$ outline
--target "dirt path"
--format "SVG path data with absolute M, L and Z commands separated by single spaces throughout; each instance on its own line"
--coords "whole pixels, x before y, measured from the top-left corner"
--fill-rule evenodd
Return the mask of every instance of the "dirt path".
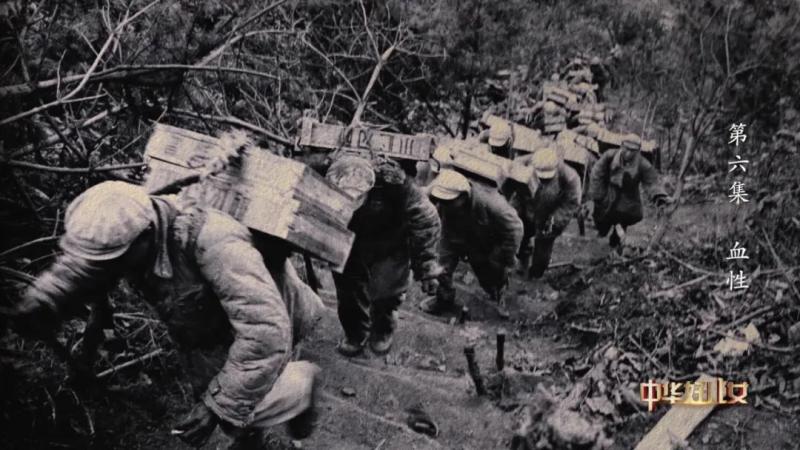
M 478 397 L 467 373 L 463 349 L 468 342 L 474 345 L 481 370 L 486 376 L 494 372 L 495 336 L 500 329 L 506 331 L 506 366 L 535 375 L 531 383 L 562 385 L 567 382 L 562 369 L 567 361 L 581 359 L 594 343 L 583 342 L 575 333 L 568 333 L 556 319 L 557 310 L 567 294 L 552 287 L 565 270 L 576 270 L 566 265 L 551 269 L 542 280 L 529 280 L 513 275 L 509 291 L 512 320 L 504 322 L 487 302 L 474 277 L 463 264 L 455 277 L 459 300 L 470 308 L 471 320 L 461 326 L 452 318 L 438 318 L 422 313 L 416 306 L 422 297 L 415 285 L 398 314 L 399 324 L 393 350 L 382 358 L 369 353 L 361 357 L 347 359 L 336 353 L 335 347 L 342 334 L 335 310 L 336 302 L 330 277 L 323 279 L 327 313 L 314 335 L 303 345 L 303 357 L 319 364 L 323 370 L 321 378 L 322 393 L 319 427 L 310 438 L 293 445 L 278 427 L 273 432 L 272 448 L 341 449 L 485 449 L 508 448 L 514 425 L 514 414 L 504 411 L 489 400 Z M 191 404 L 190 396 L 179 387 L 180 372 L 173 372 L 170 358 L 164 358 L 139 373 L 113 379 L 115 394 L 102 391 L 82 397 L 87 411 L 92 411 L 98 435 L 93 441 L 95 448 L 171 448 L 187 448 L 169 434 L 169 430 Z M 575 222 L 556 243 L 552 264 L 568 263 L 584 267 L 610 253 L 606 239 L 598 239 L 591 224 L 587 224 L 587 236 L 579 236 Z M 682 207 L 676 215 L 676 224 L 666 238 L 701 242 L 713 233 L 714 216 L 721 205 L 702 204 Z M 433 438 L 412 431 L 406 424 L 409 408 L 421 408 L 438 423 L 439 435 Z M 39 405 L 20 416 L 20 421 L 39 420 L 39 427 L 51 434 L 53 426 L 46 423 L 51 413 L 45 393 L 35 382 L 26 388 L 37 389 Z M 646 220 L 630 230 L 628 237 L 631 245 L 645 245 L 655 222 L 651 211 Z M 39 439 L 24 438 L 27 443 L 67 442 L 59 434 Z M 628 433 L 627 442 L 635 442 L 647 423 Z M 72 436 L 74 426 L 65 422 L 66 436 Z M 51 392 L 60 393 L 60 383 L 47 388 Z M 71 416 L 59 409 L 58 420 Z M 595 275 L 596 282 L 607 282 L 602 274 Z M 90 447 L 88 440 L 76 447 L 69 448 Z M 46 448 L 35 445 L 11 448 Z M 158 382 L 152 384 L 146 373 Z M 213 440 L 206 448 L 214 448 Z
M 454 318 L 433 318 L 415 308 L 422 295 L 414 288 L 399 313 L 399 327 L 392 352 L 383 358 L 371 354 L 351 359 L 342 357 L 335 352 L 335 344 L 342 334 L 335 312 L 335 298 L 330 280 L 326 280 L 324 298 L 329 308 L 320 328 L 304 348 L 304 357 L 316 362 L 323 368 L 324 403 L 320 431 L 303 443 L 303 448 L 316 449 L 433 448 L 466 449 L 505 448 L 512 437 L 512 418 L 486 400 L 475 396 L 473 385 L 467 374 L 463 348 L 467 342 L 474 342 L 480 365 L 485 375 L 494 369 L 495 333 L 502 328 L 508 332 L 506 351 L 508 366 L 548 373 L 548 367 L 579 355 L 578 346 L 549 331 L 546 326 L 524 327 L 530 321 L 546 322 L 546 317 L 553 312 L 560 294 L 547 284 L 547 280 L 527 280 L 514 275 L 510 287 L 513 318 L 510 322 L 499 319 L 492 307 L 486 303 L 474 277 L 463 264 L 456 276 L 459 300 L 469 307 L 471 320 L 463 325 L 456 324 Z M 582 266 L 609 254 L 607 239 L 597 239 L 595 230 L 588 226 L 586 236 L 579 236 L 577 224 L 573 222 L 556 244 L 552 263 L 568 262 Z M 441 432 L 435 440 L 415 433 L 405 425 L 407 408 L 420 407 L 437 420 Z M 631 245 L 645 245 L 654 224 L 652 214 L 645 222 L 631 229 L 628 238 Z M 683 231 L 679 225 L 672 233 Z

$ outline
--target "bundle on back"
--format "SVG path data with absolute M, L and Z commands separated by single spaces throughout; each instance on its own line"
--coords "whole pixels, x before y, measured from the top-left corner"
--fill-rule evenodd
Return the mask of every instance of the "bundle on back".
M 162 193 L 179 189 L 183 198 L 226 212 L 250 228 L 284 239 L 315 256 L 332 264 L 335 271 L 341 269 L 347 259 L 354 236 L 346 227 L 356 207 L 345 193 L 332 186 L 310 168 L 300 162 L 279 156 L 255 146 L 244 133 L 228 132 L 217 138 L 170 126 L 158 124 L 148 143 L 145 154 L 150 170 L 146 183 L 148 191 Z

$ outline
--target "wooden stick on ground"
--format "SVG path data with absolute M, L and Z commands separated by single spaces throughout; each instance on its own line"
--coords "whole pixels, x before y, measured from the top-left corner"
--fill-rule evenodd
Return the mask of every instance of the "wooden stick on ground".
M 160 348 L 149 353 L 132 360 L 113 367 L 97 374 L 96 378 L 101 379 L 111 375 L 119 371 L 127 368 L 156 357 L 165 352 Z
M 479 396 L 482 396 L 487 394 L 480 372 L 480 370 L 475 357 L 475 349 L 472 345 L 464 347 L 464 353 L 467 360 L 469 374 L 475 385 L 476 391 Z
M 496 367 L 498 371 L 502 371 L 504 367 L 504 350 L 506 334 L 505 330 L 499 330 L 496 335 Z

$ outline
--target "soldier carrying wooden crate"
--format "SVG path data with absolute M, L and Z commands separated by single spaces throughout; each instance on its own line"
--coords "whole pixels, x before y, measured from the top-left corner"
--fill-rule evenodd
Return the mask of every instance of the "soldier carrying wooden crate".
M 514 137 L 512 128 L 508 122 L 504 121 L 498 121 L 490 126 L 489 130 L 484 130 L 478 137 L 479 142 L 488 143 L 491 152 L 496 155 L 504 158 L 513 159 L 515 152 L 513 148 Z
M 520 163 L 533 166 L 534 172 L 529 185 L 517 191 L 512 199 L 512 203 L 518 212 L 524 225 L 524 234 L 519 255 L 522 271 L 527 270 L 530 264 L 528 275 L 532 277 L 541 277 L 549 265 L 555 239 L 559 236 L 577 213 L 581 203 L 581 178 L 573 168 L 561 161 L 556 151 L 549 147 L 515 160 Z M 535 239 L 532 248 L 530 242 L 531 238 Z
M 152 196 L 139 186 L 115 181 L 101 183 L 84 192 L 71 203 L 65 215 L 65 234 L 59 243 L 64 253 L 24 291 L 13 315 L 20 332 L 42 338 L 53 332 L 89 298 L 106 293 L 123 277 L 141 290 L 145 299 L 165 323 L 181 355 L 199 401 L 172 432 L 192 446 L 202 445 L 218 426 L 231 437 L 286 422 L 292 435 L 297 438 L 309 436 L 314 415 L 313 395 L 318 366 L 306 361 L 292 362 L 292 347 L 324 308 L 320 299 L 300 280 L 287 259 L 291 249 L 282 241 L 262 234 L 260 244 L 247 228 L 226 214 L 200 205 L 183 204 L 174 196 Z
M 337 158 L 327 171 L 326 178 L 354 198 L 360 206 L 354 214 L 348 228 L 357 234 L 352 250 L 342 273 L 334 275 L 338 301 L 338 314 L 345 336 L 336 348 L 341 354 L 351 357 L 362 353 L 368 339 L 371 349 L 378 354 L 385 354 L 390 350 L 396 325 L 395 312 L 406 296 L 410 272 L 420 281 L 423 292 L 434 295 L 438 287 L 438 277 L 441 273 L 437 250 L 441 232 L 441 223 L 434 206 L 394 160 L 379 157 L 371 160 L 353 155 L 345 155 Z
M 519 248 L 523 232 L 522 223 L 514 210 L 496 189 L 477 182 L 472 182 L 463 175 L 451 169 L 444 169 L 430 185 L 430 197 L 437 204 L 442 221 L 442 236 L 440 248 L 440 260 L 444 271 L 439 279 L 440 285 L 435 297 L 423 301 L 419 308 L 430 314 L 439 315 L 455 308 L 456 304 L 453 276 L 460 260 L 467 258 L 481 286 L 489 295 L 501 317 L 508 318 L 509 314 L 506 304 L 505 291 L 510 274 L 515 264 L 515 256 Z

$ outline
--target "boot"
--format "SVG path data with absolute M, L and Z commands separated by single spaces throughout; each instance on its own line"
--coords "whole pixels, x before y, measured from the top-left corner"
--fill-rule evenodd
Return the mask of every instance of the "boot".
M 305 439 L 310 436 L 314 429 L 316 424 L 316 420 L 318 415 L 316 405 L 318 397 L 318 383 L 315 376 L 312 387 L 311 401 L 309 407 L 299 414 L 287 422 L 287 430 L 290 437 L 295 440 Z
M 373 352 L 378 355 L 382 355 L 386 354 L 390 351 L 393 341 L 393 333 L 387 333 L 389 334 L 375 335 L 371 336 L 370 342 L 370 346 Z
M 530 269 L 531 263 L 531 256 L 532 254 L 531 249 L 527 248 L 520 251 L 517 256 L 517 273 L 521 275 L 525 275 Z
M 456 308 L 455 302 L 448 302 L 441 300 L 438 297 L 434 296 L 424 300 L 420 303 L 419 307 L 422 311 L 432 315 L 442 315 L 448 312 L 454 311 Z
M 495 305 L 496 310 L 498 314 L 502 319 L 506 320 L 510 318 L 510 315 L 507 306 L 506 296 L 504 294 L 504 288 L 498 288 L 490 293 L 490 299 Z
M 502 319 L 507 320 L 510 318 L 510 314 L 508 310 L 506 301 L 505 296 L 501 296 L 498 300 L 496 308 L 498 314 Z
M 609 237 L 609 243 L 610 247 L 616 251 L 620 256 L 622 253 L 622 248 L 623 250 L 622 242 L 625 234 L 624 230 L 621 226 L 617 224 L 612 227 L 611 233 Z
M 339 342 L 336 348 L 338 352 L 344 356 L 349 357 L 354 357 L 359 355 L 363 352 L 365 345 L 366 339 L 359 341 L 353 341 L 347 338 L 345 338 Z

